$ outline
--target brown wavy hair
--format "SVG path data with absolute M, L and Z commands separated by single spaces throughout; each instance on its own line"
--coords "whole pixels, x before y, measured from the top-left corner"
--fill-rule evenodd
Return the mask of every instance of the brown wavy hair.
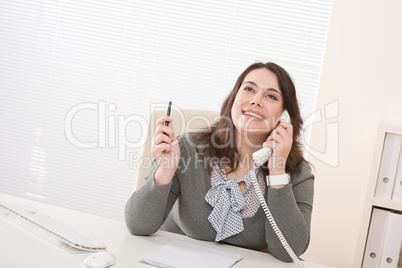
M 235 171 L 240 163 L 239 156 L 236 145 L 235 132 L 235 127 L 232 120 L 231 109 L 234 103 L 236 95 L 247 74 L 253 70 L 263 68 L 267 69 L 275 74 L 277 78 L 279 86 L 283 96 L 283 109 L 287 110 L 290 116 L 293 127 L 293 143 L 286 164 L 286 172 L 298 172 L 298 165 L 304 160 L 311 166 L 304 158 L 302 152 L 302 146 L 298 138 L 302 129 L 303 121 L 300 114 L 299 106 L 296 94 L 296 90 L 293 82 L 287 71 L 278 65 L 272 62 L 263 63 L 257 62 L 246 68 L 239 76 L 232 90 L 223 103 L 220 114 L 220 119 L 207 131 L 201 132 L 196 139 L 196 143 L 209 144 L 213 141 L 214 146 L 207 146 L 203 147 L 203 153 L 210 158 L 219 159 L 229 159 L 226 163 L 230 168 L 231 172 Z M 268 174 L 267 162 L 264 166 L 264 173 Z

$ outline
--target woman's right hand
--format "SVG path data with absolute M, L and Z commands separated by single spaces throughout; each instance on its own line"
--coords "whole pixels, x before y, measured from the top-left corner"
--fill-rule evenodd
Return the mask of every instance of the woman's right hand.
M 160 118 L 156 123 L 156 129 L 154 137 L 152 143 L 151 152 L 154 158 L 158 163 L 159 167 L 155 174 L 155 184 L 160 185 L 165 185 L 171 182 L 173 176 L 177 169 L 179 163 L 180 157 L 180 148 L 177 140 L 173 130 L 172 124 L 173 118 L 167 115 Z M 165 126 L 165 121 L 169 121 L 169 125 Z

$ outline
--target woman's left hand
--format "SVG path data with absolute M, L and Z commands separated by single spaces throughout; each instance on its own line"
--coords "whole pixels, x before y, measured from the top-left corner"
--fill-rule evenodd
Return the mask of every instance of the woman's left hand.
M 285 170 L 286 162 L 292 146 L 293 140 L 293 126 L 290 124 L 285 122 L 281 122 L 272 132 L 265 142 L 263 143 L 263 147 L 270 147 L 273 151 L 271 156 L 268 162 L 268 167 L 270 175 L 277 175 L 286 174 Z

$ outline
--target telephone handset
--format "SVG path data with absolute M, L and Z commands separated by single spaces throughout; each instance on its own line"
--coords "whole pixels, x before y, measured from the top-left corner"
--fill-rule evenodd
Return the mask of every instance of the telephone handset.
M 263 164 L 268 161 L 271 156 L 272 152 L 272 149 L 269 147 L 265 147 L 261 149 L 252 154 L 254 162 L 257 166 L 261 166 Z M 280 115 L 279 120 L 281 122 L 291 123 L 289 114 L 288 114 L 287 110 L 283 110 L 282 114 Z
M 277 225 L 266 203 L 263 193 L 262 193 L 256 178 L 255 171 L 254 167 L 250 173 L 253 186 L 257 195 L 257 197 L 262 207 L 271 226 L 278 237 L 281 243 L 292 259 L 299 268 L 304 267 L 287 242 L 285 238 L 280 230 Z M 258 167 L 268 161 L 272 153 L 272 149 L 268 147 L 264 147 L 253 154 L 254 166 Z M 284 109 L 279 119 L 280 122 L 284 122 L 291 123 L 289 113 Z

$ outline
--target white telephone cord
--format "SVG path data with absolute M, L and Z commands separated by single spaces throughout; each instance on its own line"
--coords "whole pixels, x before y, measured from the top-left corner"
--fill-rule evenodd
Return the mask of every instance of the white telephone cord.
M 267 205 L 256 178 L 255 172 L 255 168 L 250 173 L 254 189 L 255 189 L 257 196 L 262 207 L 271 226 L 279 239 L 281 243 L 292 259 L 297 266 L 299 268 L 304 268 L 303 264 L 302 264 L 289 245 L 286 240 L 282 233 L 278 227 Z

